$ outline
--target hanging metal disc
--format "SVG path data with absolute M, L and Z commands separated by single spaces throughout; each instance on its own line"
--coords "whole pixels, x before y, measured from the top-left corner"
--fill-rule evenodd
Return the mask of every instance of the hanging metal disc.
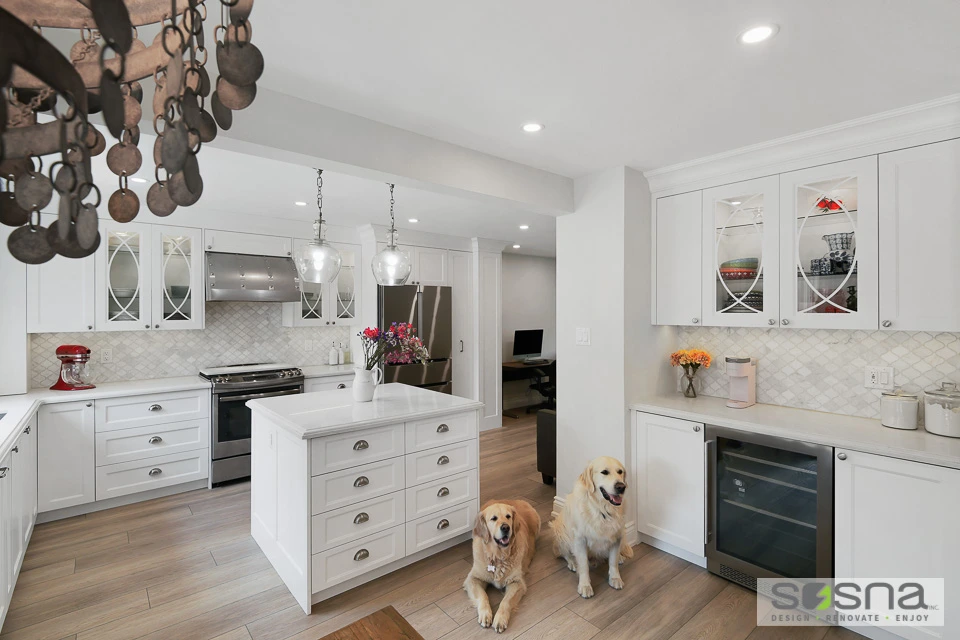
M 109 169 L 119 177 L 125 173 L 128 177 L 134 175 L 141 168 L 142 162 L 142 155 L 137 146 L 131 144 L 115 143 L 107 153 L 107 164 Z
M 189 152 L 188 131 L 182 119 L 172 126 L 167 127 L 162 138 L 161 154 L 162 164 L 169 173 L 176 173 L 182 169 L 187 155 Z
M 137 102 L 142 104 L 143 96 L 143 89 L 141 84 L 137 81 L 133 81 L 129 83 L 130 94 Z M 140 42 L 139 40 L 134 42 Z
M 201 188 L 196 192 L 191 192 L 186 183 L 183 172 L 179 172 L 171 175 L 167 182 L 167 187 L 171 200 L 181 206 L 187 207 L 196 203 L 202 194 L 202 179 L 201 182 Z
M 259 49 L 251 43 L 244 44 L 227 42 L 228 43 L 217 43 L 216 51 L 218 68 L 220 75 L 234 85 L 243 87 L 254 84 L 262 74 L 264 69 L 264 58 Z
M 28 157 L 20 158 L 6 158 L 0 162 L 0 177 L 5 178 L 9 178 L 12 176 L 14 180 L 21 175 L 26 173 L 32 169 L 32 160 Z
M 118 189 L 110 197 L 108 203 L 108 211 L 112 218 L 118 222 L 124 223 L 132 221 L 138 214 L 140 205 L 138 196 L 131 189 Z
M 163 136 L 158 136 L 160 137 L 155 138 L 155 142 L 153 150 L 153 157 L 154 165 L 162 165 L 162 146 Z
M 121 138 L 121 142 L 125 144 L 131 144 L 135 146 L 139 145 L 140 135 L 140 130 L 139 126 L 135 126 L 125 130 L 124 134 Z
M 98 218 L 96 209 L 89 203 L 80 206 L 78 211 L 74 228 L 79 245 L 83 248 L 88 249 L 99 243 Z
M 183 58 L 181 50 L 177 48 L 167 64 L 166 69 L 166 91 L 168 97 L 177 97 L 181 93 L 184 76 L 184 69 Z
M 138 124 L 142 116 L 142 108 L 139 102 L 131 95 L 127 95 L 123 97 L 124 119 L 124 128 L 128 129 Z
M 20 227 L 11 233 L 7 242 L 8 251 L 19 261 L 28 264 L 42 264 L 47 262 L 55 256 L 56 252 L 50 244 L 47 238 L 47 229 L 41 226 L 32 227 L 28 224 Z
M 198 93 L 206 98 L 210 95 L 211 87 L 211 83 L 209 75 L 204 66 L 199 66 L 198 72 L 200 77 Z
M 17 202 L 13 192 L 0 192 L 0 223 L 13 227 L 19 227 L 29 222 L 29 212 L 21 208 Z
M 168 216 L 174 212 L 178 205 L 171 199 L 169 191 L 163 183 L 154 183 L 148 191 L 146 198 L 147 205 L 150 211 L 157 216 L 162 217 Z
M 114 137 L 119 139 L 122 134 L 125 117 L 124 98 L 118 83 L 111 72 L 103 72 L 101 80 L 100 93 L 103 115 L 109 131 Z
M 93 115 L 102 111 L 102 105 L 99 93 L 99 88 L 94 88 L 87 91 L 88 115 Z
M 221 103 L 217 91 L 213 91 L 211 98 L 211 110 L 215 120 L 219 127 L 225 131 L 230 129 L 232 125 L 232 111 Z
M 18 177 L 15 181 L 15 190 L 17 202 L 24 210 L 41 210 L 49 204 L 52 198 L 53 186 L 49 178 L 42 173 L 31 171 Z
M 217 81 L 217 86 L 216 93 L 221 103 L 226 107 L 232 110 L 242 110 L 249 106 L 254 100 L 256 96 L 256 84 L 240 87 L 232 84 L 223 77 L 219 77 Z
M 100 240 L 100 234 L 97 232 L 94 238 L 94 242 L 88 247 L 81 246 L 78 239 L 75 228 L 73 224 L 68 224 L 64 230 L 58 221 L 54 221 L 50 226 L 47 233 L 47 241 L 56 253 L 65 257 L 75 259 L 79 259 L 87 257 L 95 252 L 99 246 Z
M 128 10 L 123 0 L 92 0 L 90 8 L 92 12 L 95 23 L 101 34 L 108 43 L 112 42 L 119 53 L 124 54 L 129 51 L 133 40 L 133 27 Z
M 187 188 L 193 193 L 201 191 L 203 185 L 196 154 L 189 153 L 182 171 Z

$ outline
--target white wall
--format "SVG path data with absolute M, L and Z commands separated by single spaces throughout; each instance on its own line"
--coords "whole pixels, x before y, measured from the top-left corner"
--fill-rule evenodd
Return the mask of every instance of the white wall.
M 515 330 L 544 329 L 542 352 L 544 357 L 551 358 L 556 356 L 556 259 L 513 254 L 507 248 L 502 257 L 502 345 L 504 360 L 510 360 L 512 356 Z M 503 390 L 505 408 L 513 408 L 542 402 L 540 396 L 529 389 L 529 381 L 505 382 Z

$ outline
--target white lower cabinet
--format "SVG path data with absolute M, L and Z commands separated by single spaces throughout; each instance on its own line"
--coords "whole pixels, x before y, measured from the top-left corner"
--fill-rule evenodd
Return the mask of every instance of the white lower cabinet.
M 96 471 L 96 500 L 104 500 L 207 478 L 210 461 L 208 449 L 195 450 L 98 467 Z
M 36 519 L 37 477 L 36 418 L 35 416 L 22 431 L 14 445 L 0 463 L 0 629 L 2 627 Z
M 960 573 L 960 511 L 954 507 L 960 491 L 960 470 L 952 469 L 837 448 L 835 465 L 835 575 L 839 578 L 944 578 L 946 597 L 943 610 L 946 617 L 946 627 L 887 628 L 891 633 L 910 640 L 951 639 L 960 638 L 960 591 L 955 583 Z
M 451 537 L 471 531 L 475 523 L 478 513 L 478 506 L 476 501 L 469 501 L 441 512 L 418 519 L 406 522 L 406 554 L 411 555 L 431 547 Z
M 637 507 L 637 523 L 640 532 L 700 557 L 705 556 L 706 504 L 706 447 L 703 424 L 645 413 L 635 412 L 635 428 L 634 433 Z
M 16 577 L 16 538 L 12 532 L 14 520 L 13 463 L 13 453 L 9 452 L 0 462 L 0 565 L 0 618 L 5 618 Z
M 39 458 L 38 491 L 39 512 L 45 512 L 92 502 L 96 499 L 95 482 L 95 425 L 93 400 L 44 405 L 40 408 L 37 438 Z
M 304 380 L 304 392 L 309 393 L 321 391 L 351 388 L 353 384 L 353 375 L 348 376 L 332 377 L 324 377 Z
M 312 556 L 312 590 L 316 592 L 345 581 L 404 557 L 405 553 L 405 543 L 404 526 L 398 526 L 386 531 L 363 538 L 351 544 L 338 547 Z

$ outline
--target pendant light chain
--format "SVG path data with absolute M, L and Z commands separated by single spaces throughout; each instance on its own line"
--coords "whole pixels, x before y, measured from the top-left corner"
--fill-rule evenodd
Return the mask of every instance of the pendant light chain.
M 391 233 L 395 232 L 395 223 L 394 204 L 395 206 L 394 191 L 395 186 L 393 183 L 389 183 L 390 193 L 390 205 L 391 227 Z
M 322 196 L 323 180 L 322 176 L 323 170 L 318 168 L 317 171 L 317 196 L 318 218 L 315 224 L 315 237 L 318 241 L 322 236 L 322 226 L 324 223 L 322 216 L 323 194 Z

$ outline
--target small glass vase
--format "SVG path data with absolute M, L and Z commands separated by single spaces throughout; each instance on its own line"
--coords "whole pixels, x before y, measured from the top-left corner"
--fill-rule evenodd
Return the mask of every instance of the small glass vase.
M 691 398 L 697 398 L 696 379 L 697 370 L 685 367 L 684 369 L 684 373 L 681 379 L 681 385 L 684 397 Z

